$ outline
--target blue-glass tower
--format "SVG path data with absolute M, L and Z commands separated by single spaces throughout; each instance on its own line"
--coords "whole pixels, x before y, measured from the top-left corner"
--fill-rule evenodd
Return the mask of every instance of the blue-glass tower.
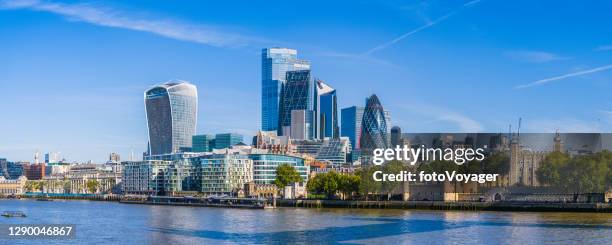
M 351 145 L 353 149 L 360 149 L 360 143 L 361 131 L 362 127 L 361 125 L 364 111 L 364 107 L 351 106 L 353 107 L 343 108 L 341 111 L 341 136 L 349 138 Z
M 267 48 L 262 50 L 262 86 L 261 101 L 262 105 L 261 118 L 261 129 L 264 131 L 273 131 L 278 129 L 279 123 L 279 105 L 281 89 L 286 81 L 286 75 L 287 71 L 304 70 L 310 69 L 310 65 L 309 61 L 297 59 L 297 51 L 292 49 L 282 48 Z
M 192 84 L 182 81 L 171 81 L 154 87 L 145 91 L 145 106 L 147 119 L 149 138 L 149 147 L 148 151 L 149 155 L 157 155 L 178 152 L 182 149 L 187 149 L 192 147 L 192 137 L 195 133 L 197 118 L 197 107 L 198 103 L 197 94 L 197 88 Z
M 315 89 L 314 87 L 315 97 L 314 105 L 316 112 L 316 138 L 321 139 L 326 137 L 335 138 L 339 137 L 337 102 L 336 90 L 322 81 L 317 79 L 315 82 Z

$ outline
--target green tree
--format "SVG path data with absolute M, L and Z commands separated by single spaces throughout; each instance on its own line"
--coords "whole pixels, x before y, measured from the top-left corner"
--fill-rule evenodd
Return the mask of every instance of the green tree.
M 34 189 L 34 185 L 33 181 L 27 180 L 24 187 L 25 188 L 27 192 L 32 192 L 35 188 Z
M 41 182 L 42 181 L 36 180 L 27 180 L 25 186 L 26 190 L 30 192 L 38 192 L 42 191 L 43 186 Z
M 605 182 L 608 171 L 608 167 L 606 163 L 600 162 L 597 155 L 592 156 L 579 156 L 572 158 L 561 172 L 561 176 L 565 177 L 561 185 L 566 191 L 570 191 L 574 193 L 605 192 Z
M 322 186 L 323 186 L 322 181 L 322 174 L 316 174 L 314 177 L 310 178 L 309 179 L 307 183 L 307 189 L 309 193 L 317 194 L 321 194 L 323 189 Z
M 536 175 L 539 182 L 546 185 L 555 186 L 561 186 L 563 181 L 567 181 L 561 178 L 562 172 L 566 167 L 570 159 L 569 155 L 565 153 L 559 152 L 553 152 L 548 154 L 540 164 L 540 167 L 536 171 Z
M 540 167 L 536 172 L 539 181 L 544 184 L 561 188 L 567 192 L 577 193 L 604 192 L 610 188 L 610 176 L 612 160 L 612 155 L 608 150 L 591 155 L 570 157 L 567 153 L 553 152 L 547 155 L 540 165 Z
M 382 167 L 375 165 L 373 166 L 367 167 L 358 172 L 358 175 L 360 179 L 359 184 L 359 193 L 364 196 L 367 201 L 369 194 L 377 194 L 381 192 L 382 188 L 382 183 L 378 181 L 374 181 L 373 176 L 374 171 L 382 171 Z
M 320 173 L 309 179 L 307 186 L 309 192 L 316 194 L 324 194 L 327 198 L 331 198 L 335 197 L 338 193 L 342 193 L 342 198 L 351 194 L 358 191 L 360 178 L 352 174 L 340 174 L 334 171 L 331 171 L 327 173 Z
M 339 191 L 344 194 L 344 198 L 352 196 L 352 194 L 357 192 L 359 191 L 360 177 L 356 175 L 352 174 L 343 174 L 339 175 Z
M 599 161 L 605 163 L 607 166 L 607 172 L 604 187 L 606 191 L 612 191 L 612 152 L 605 150 L 597 154 L 598 160 Z
M 483 161 L 483 169 L 484 173 L 489 174 L 493 174 L 508 175 L 510 167 L 510 158 L 506 153 L 502 152 L 496 152 L 486 157 Z
M 97 180 L 91 179 L 89 180 L 87 180 L 86 185 L 87 190 L 91 193 L 96 193 L 97 190 L 99 186 L 99 182 Z
M 464 163 L 465 164 L 459 166 L 459 170 L 461 173 L 470 174 L 479 174 L 484 173 L 484 163 L 480 161 L 477 161 L 473 160 L 475 161 L 471 161 Z
M 335 196 L 339 188 L 339 183 L 340 175 L 335 171 L 331 171 L 322 175 L 322 190 L 324 194 L 326 194 L 327 198 L 331 198 Z
M 294 167 L 288 164 L 283 164 L 279 166 L 278 166 L 276 170 L 276 178 L 274 182 L 277 187 L 281 189 L 288 185 L 288 184 L 296 182 L 302 182 L 303 180 L 302 178 Z
M 401 161 L 394 160 L 387 163 L 383 165 L 382 169 L 383 173 L 390 174 L 397 174 L 408 169 L 407 168 Z M 403 184 L 403 182 L 399 181 L 383 181 L 382 186 L 382 191 L 387 194 L 387 199 L 390 199 L 392 194 L 397 193 Z

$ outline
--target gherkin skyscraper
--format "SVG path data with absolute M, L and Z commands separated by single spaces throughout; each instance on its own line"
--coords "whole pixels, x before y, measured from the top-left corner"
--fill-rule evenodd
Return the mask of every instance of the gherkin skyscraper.
M 377 96 L 374 94 L 366 99 L 366 106 L 364 110 L 361 126 L 362 128 L 361 132 L 360 147 L 363 155 L 371 155 L 374 149 L 379 148 L 389 148 L 389 138 L 386 119 L 385 112 Z

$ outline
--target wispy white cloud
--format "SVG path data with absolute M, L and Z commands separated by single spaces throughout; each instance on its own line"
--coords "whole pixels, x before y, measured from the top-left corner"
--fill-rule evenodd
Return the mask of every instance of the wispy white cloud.
M 574 72 L 558 76 L 548 78 L 535 81 L 531 83 L 526 84 L 517 86 L 514 88 L 519 89 L 521 89 L 530 87 L 537 86 L 556 81 L 568 78 L 585 75 L 604 71 L 612 69 L 612 64 L 604 66 L 603 66 L 587 70 L 577 71 L 579 72 Z
M 406 38 L 407 38 L 413 35 L 431 27 L 439 23 L 444 21 L 453 15 L 454 15 L 466 8 L 474 5 L 480 2 L 482 0 L 473 0 L 462 5 L 458 8 L 432 21 L 427 21 L 427 23 L 401 35 L 396 38 L 389 41 L 381 44 L 364 52 L 363 55 L 369 55 L 375 52 L 382 50 L 399 42 Z
M 398 106 L 398 108 L 402 108 L 414 113 L 419 114 L 427 118 L 434 119 L 429 122 L 442 121 L 450 123 L 455 124 L 460 131 L 465 132 L 480 132 L 484 130 L 482 124 L 471 118 L 465 115 L 443 108 L 434 106 L 415 103 L 411 103 L 407 104 Z
M 603 45 L 598 47 L 594 50 L 599 51 L 612 51 L 612 45 Z
M 570 58 L 547 52 L 539 51 L 517 50 L 510 51 L 504 52 L 504 56 L 518 61 L 532 63 L 544 63 L 553 61 L 566 60 L 570 59 Z
M 52 13 L 65 17 L 70 20 L 83 22 L 101 26 L 119 28 L 150 33 L 173 39 L 198 43 L 218 47 L 233 47 L 250 45 L 272 43 L 267 39 L 225 31 L 221 27 L 209 25 L 199 25 L 186 23 L 175 20 L 152 17 L 143 17 L 142 14 L 128 13 L 97 4 L 86 3 L 72 4 L 35 0 L 6 0 L 0 2 L 0 8 L 5 9 L 24 9 Z

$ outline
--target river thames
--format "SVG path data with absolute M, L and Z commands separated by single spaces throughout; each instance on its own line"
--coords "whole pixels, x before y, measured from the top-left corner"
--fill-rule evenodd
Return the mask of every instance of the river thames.
M 612 214 L 598 213 L 563 213 L 507 212 L 435 211 L 400 210 L 319 209 L 280 208 L 273 210 L 261 210 L 141 205 L 91 201 L 68 201 L 0 200 L 0 211 L 22 211 L 28 214 L 26 218 L 0 218 L 1 224 L 76 224 L 76 237 L 70 243 L 89 244 L 109 243 L 114 244 L 192 244 L 196 243 L 233 244 L 304 244 L 308 243 L 377 244 L 453 244 L 457 243 L 500 244 L 539 244 L 543 243 L 566 244 L 609 244 L 612 236 Z M 66 242 L 61 240 L 0 240 L 2 244 L 58 244 Z

